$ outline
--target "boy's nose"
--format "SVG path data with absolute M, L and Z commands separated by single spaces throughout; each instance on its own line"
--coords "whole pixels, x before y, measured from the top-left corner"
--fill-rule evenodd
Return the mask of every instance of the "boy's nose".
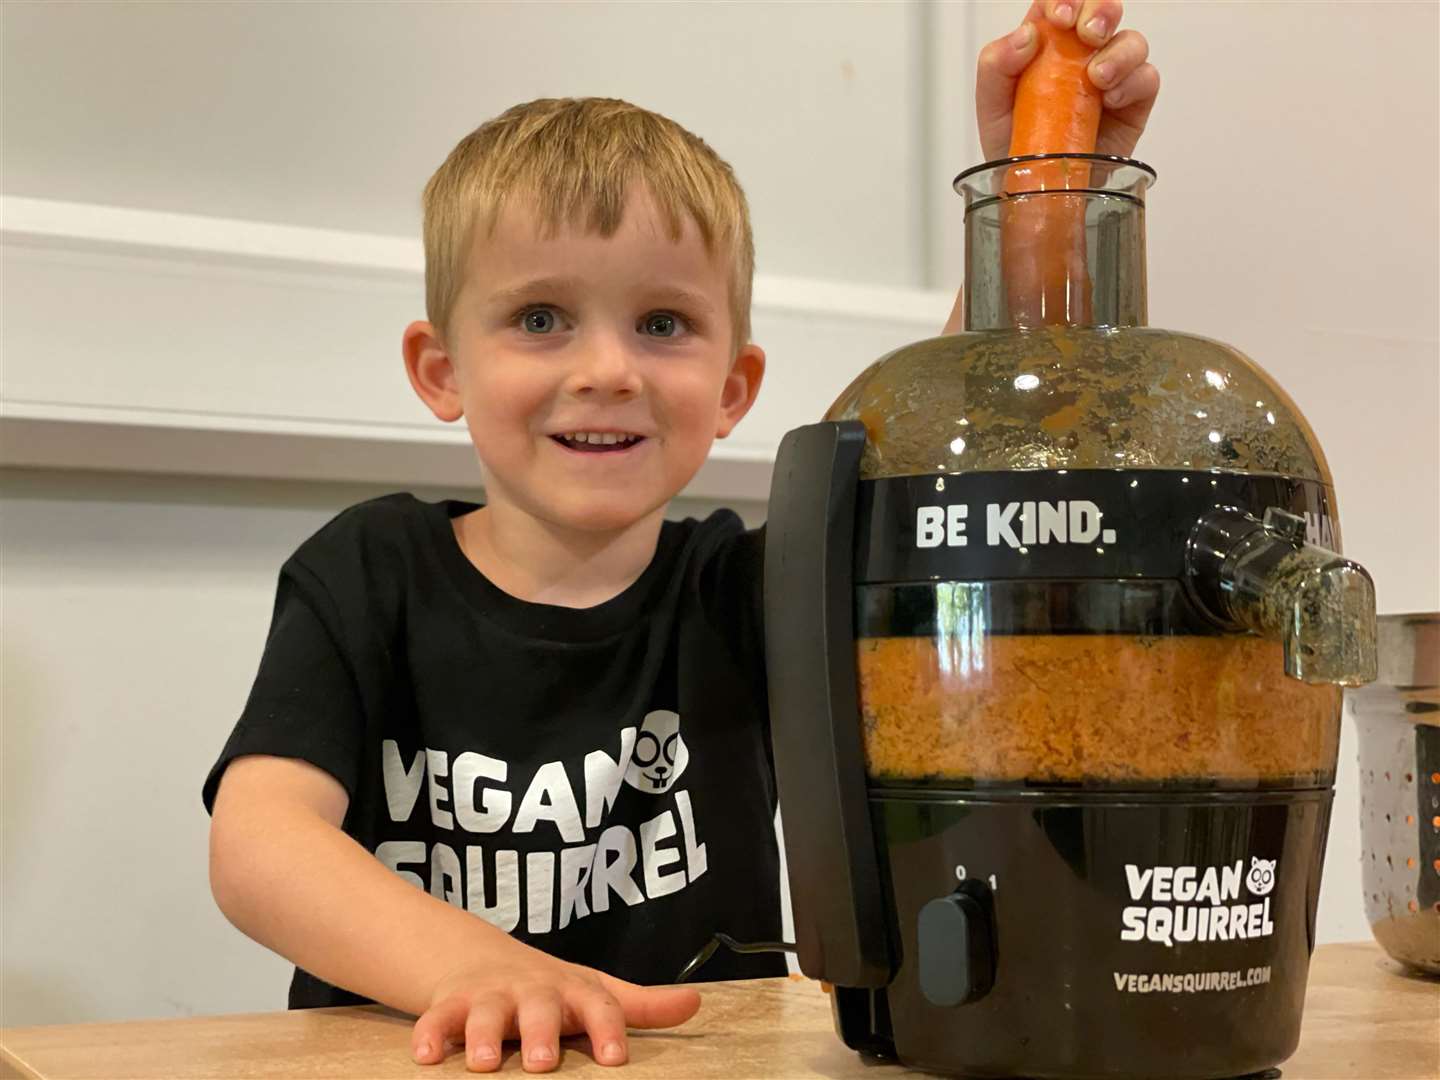
M 608 336 L 594 338 L 583 350 L 569 381 L 571 392 L 580 395 L 601 395 L 632 396 L 638 393 L 641 387 L 640 375 L 635 359 L 625 344 Z

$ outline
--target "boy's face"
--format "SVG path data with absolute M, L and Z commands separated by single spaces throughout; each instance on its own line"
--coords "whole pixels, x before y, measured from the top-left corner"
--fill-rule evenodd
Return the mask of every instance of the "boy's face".
M 463 417 L 487 475 L 487 493 L 555 526 L 588 531 L 622 529 L 662 509 L 697 472 L 715 438 L 726 436 L 752 404 L 763 374 L 764 354 L 754 345 L 733 353 L 728 264 L 709 255 L 692 222 L 687 220 L 680 241 L 673 241 L 642 187 L 632 192 L 617 234 L 609 238 L 568 229 L 543 239 L 532 211 L 518 203 L 503 211 L 491 236 L 477 236 L 451 320 L 449 341 L 442 344 L 427 323 L 414 324 L 406 334 L 407 367 L 416 390 L 441 420 Z

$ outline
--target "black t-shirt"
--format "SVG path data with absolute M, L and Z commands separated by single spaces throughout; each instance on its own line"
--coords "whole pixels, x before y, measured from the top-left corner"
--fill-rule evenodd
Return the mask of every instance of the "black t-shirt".
M 249 701 L 202 790 L 208 811 L 227 763 L 244 754 L 304 759 L 336 777 L 350 796 L 343 829 L 402 877 L 553 955 L 645 984 L 666 983 L 718 930 L 745 941 L 777 941 L 780 934 L 779 873 L 759 597 L 764 538 L 729 512 L 663 525 L 655 557 L 636 583 L 606 603 L 580 610 L 524 602 L 499 590 L 469 562 L 456 541 L 450 520 L 477 507 L 395 494 L 348 509 L 304 543 L 281 570 L 271 629 Z M 722 948 L 695 976 L 706 980 L 783 974 L 779 955 L 735 956 Z M 364 1001 L 297 968 L 289 996 L 292 1009 Z

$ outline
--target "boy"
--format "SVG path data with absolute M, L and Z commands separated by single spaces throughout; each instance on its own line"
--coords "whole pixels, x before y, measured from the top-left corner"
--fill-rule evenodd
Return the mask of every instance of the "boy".
M 347 510 L 304 544 L 282 569 L 271 631 L 249 703 L 204 787 L 212 819 L 211 884 L 222 911 L 243 931 L 296 963 L 292 1008 L 376 1000 L 416 1015 L 414 1059 L 431 1064 L 462 1043 L 472 1070 L 498 1068 L 503 1039 L 519 1037 L 526 1070 L 554 1068 L 561 1034 L 587 1032 L 600 1063 L 626 1060 L 625 1028 L 680 1024 L 699 1007 L 693 989 L 635 984 L 664 983 L 719 930 L 746 941 L 779 939 L 778 871 L 759 610 L 761 539 L 723 511 L 704 521 L 664 522 L 665 507 L 755 401 L 766 357 L 748 338 L 752 247 L 745 200 L 729 169 L 704 143 L 669 121 L 619 101 L 538 101 L 512 109 L 462 140 L 425 189 L 427 315 L 404 333 L 405 366 L 414 390 L 441 421 L 465 420 L 487 478 L 485 506 L 388 496 Z M 1089 0 L 1079 15 L 1118 91 L 1110 126 L 1133 146 L 1157 87 L 1138 34 L 1114 35 L 1119 2 Z M 1036 35 L 1023 29 L 983 53 L 976 97 L 987 156 L 1003 153 L 1014 78 L 1033 54 Z M 699 973 L 705 980 L 781 974 L 780 957 L 718 954 Z M 1072 25 L 1078 12 L 1063 2 L 1029 15 Z

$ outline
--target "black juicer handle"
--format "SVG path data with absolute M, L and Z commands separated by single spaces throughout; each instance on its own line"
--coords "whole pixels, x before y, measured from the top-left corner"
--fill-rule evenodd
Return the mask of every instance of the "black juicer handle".
M 847 987 L 879 988 L 891 982 L 893 968 L 868 801 L 861 736 L 853 614 L 853 573 L 856 497 L 866 433 L 862 423 L 848 421 L 818 423 L 790 431 L 781 443 L 774 473 L 766 532 L 764 616 L 772 738 L 800 968 L 807 976 Z

